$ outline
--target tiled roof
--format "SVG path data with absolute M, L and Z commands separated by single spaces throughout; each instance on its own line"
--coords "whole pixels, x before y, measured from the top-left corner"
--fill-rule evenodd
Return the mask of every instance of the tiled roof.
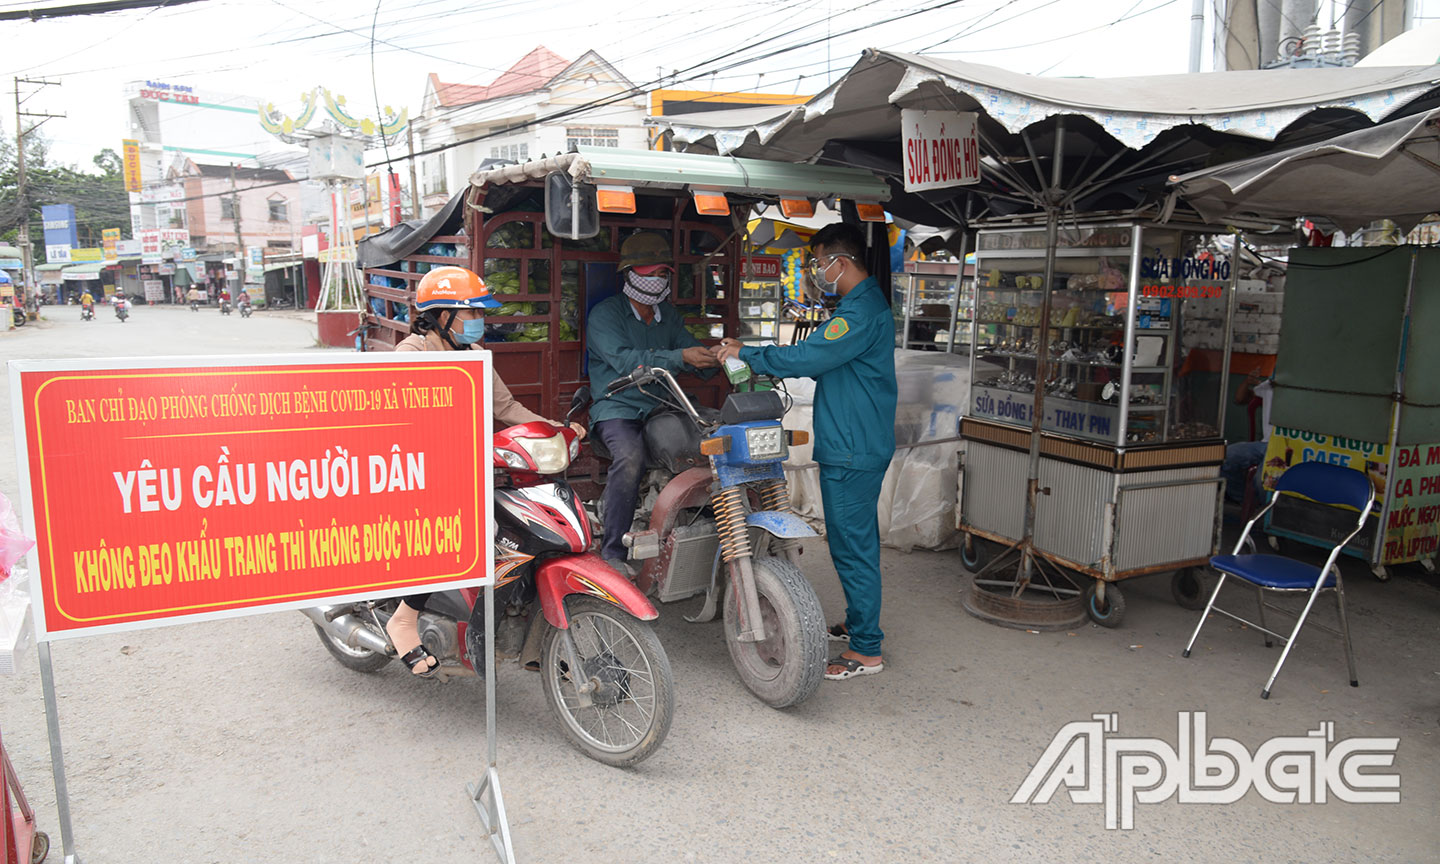
M 430 74 L 431 85 L 435 90 L 440 107 L 456 107 L 534 91 L 542 88 L 571 63 L 543 46 L 539 46 L 518 61 L 489 85 L 472 85 L 441 82 L 435 73 Z

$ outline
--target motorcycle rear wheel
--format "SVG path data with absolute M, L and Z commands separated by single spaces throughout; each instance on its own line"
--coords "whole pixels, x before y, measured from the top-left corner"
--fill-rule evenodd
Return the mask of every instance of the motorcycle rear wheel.
M 815 692 L 823 678 L 826 665 L 828 641 L 825 631 L 823 610 L 813 588 L 798 567 L 789 561 L 769 556 L 751 559 L 767 639 L 758 643 L 738 642 L 737 594 L 732 580 L 726 587 L 723 610 L 725 638 L 734 665 L 742 681 L 751 692 L 771 707 L 782 708 L 801 703 Z
M 363 648 L 353 648 L 339 641 L 320 625 L 314 624 L 315 629 L 325 647 L 340 664 L 354 671 L 366 673 L 373 673 L 385 667 L 392 659 L 389 655 L 379 653 Z
M 569 628 L 588 679 L 601 682 L 592 694 L 593 706 L 580 707 L 570 673 L 560 629 L 547 626 L 542 645 L 542 677 L 546 699 L 568 741 L 588 757 L 607 765 L 627 768 L 651 756 L 667 736 L 674 709 L 674 681 L 668 658 L 650 626 L 609 603 L 590 597 L 570 597 L 567 602 Z

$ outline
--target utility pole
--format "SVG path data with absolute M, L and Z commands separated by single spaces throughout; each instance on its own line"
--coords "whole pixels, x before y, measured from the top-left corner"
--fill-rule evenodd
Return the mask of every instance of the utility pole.
M 1192 0 L 1190 19 L 1189 72 L 1193 74 L 1200 72 L 1204 24 L 1204 9 L 1206 0 Z M 1220 31 L 1220 26 L 1217 21 L 1216 32 Z
M 248 254 L 243 242 L 241 219 L 241 203 L 238 194 L 236 164 L 232 163 L 230 167 L 231 196 L 234 221 L 235 236 L 237 247 L 237 266 L 236 271 L 239 282 L 242 286 L 248 270 Z
M 23 267 L 21 280 L 23 289 L 28 293 L 34 284 L 33 259 L 29 230 L 30 222 L 25 156 L 25 136 L 37 129 L 47 119 L 62 118 L 66 115 L 23 111 L 20 87 L 21 83 L 42 86 L 60 86 L 58 81 L 27 79 L 16 76 L 14 80 L 15 108 L 16 115 L 17 167 L 18 171 L 17 188 L 21 217 L 19 228 L 19 243 L 22 253 Z M 39 122 L 35 123 L 29 130 L 23 128 L 24 117 L 39 118 Z
M 407 124 L 406 130 L 409 161 L 410 188 L 412 200 L 412 218 L 419 220 L 422 214 L 422 210 L 417 179 L 417 169 L 414 154 L 413 125 Z

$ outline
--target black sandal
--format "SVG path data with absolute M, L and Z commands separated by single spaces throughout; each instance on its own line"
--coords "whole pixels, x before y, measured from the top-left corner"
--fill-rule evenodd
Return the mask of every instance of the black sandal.
M 846 628 L 844 623 L 838 623 L 828 628 L 827 633 L 828 640 L 832 642 L 846 643 L 850 643 L 850 636 Z
M 411 671 L 415 677 L 424 678 L 433 678 L 439 666 L 439 660 L 432 654 L 422 644 L 403 655 L 400 659 Z M 413 671 L 424 662 L 427 670 L 420 672 Z M 436 660 L 433 665 L 428 663 L 429 658 Z

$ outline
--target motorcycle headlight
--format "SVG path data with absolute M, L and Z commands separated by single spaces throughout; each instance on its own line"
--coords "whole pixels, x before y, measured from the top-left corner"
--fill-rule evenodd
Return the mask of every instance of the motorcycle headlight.
M 783 427 L 778 424 L 774 426 L 751 428 L 746 431 L 746 439 L 749 452 L 752 459 L 758 460 L 784 458 L 787 454 L 787 450 Z
M 524 470 L 528 470 L 529 466 L 523 456 L 510 450 L 498 447 L 496 451 L 504 463 L 509 467 Z
M 555 435 L 547 438 L 516 438 L 515 442 L 525 449 L 535 463 L 537 472 L 541 474 L 557 474 L 562 472 L 568 467 L 569 461 L 568 447 L 562 435 Z

